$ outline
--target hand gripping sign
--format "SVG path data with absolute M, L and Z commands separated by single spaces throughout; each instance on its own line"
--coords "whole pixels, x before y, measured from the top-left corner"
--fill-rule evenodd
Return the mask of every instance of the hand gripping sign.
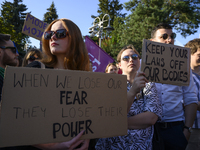
M 80 131 L 85 130 L 85 133 L 82 138 L 87 139 L 109 137 L 123 135 L 127 135 L 127 103 L 126 76 L 120 75 L 81 71 L 45 69 L 28 68 L 18 67 L 7 67 L 5 71 L 5 77 L 2 98 L 0 125 L 0 147 L 24 145 L 31 145 L 43 143 L 51 143 L 68 141 L 77 135 Z
M 160 83 L 177 85 L 184 86 L 188 86 L 190 82 L 190 49 L 185 47 L 176 46 L 171 44 L 166 44 L 155 42 L 148 40 L 144 39 L 143 42 L 142 52 L 141 71 L 142 71 L 146 74 L 146 78 L 150 81 Z

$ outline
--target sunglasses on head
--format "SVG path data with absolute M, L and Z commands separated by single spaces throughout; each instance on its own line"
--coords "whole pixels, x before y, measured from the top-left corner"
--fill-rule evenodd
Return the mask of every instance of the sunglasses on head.
M 161 37 L 165 40 L 167 39 L 169 35 L 165 33 L 165 35 L 164 33 Z M 173 33 L 170 35 L 171 39 L 175 39 L 176 37 L 176 33 Z
M 44 39 L 49 40 L 50 40 L 53 35 L 55 34 L 57 39 L 65 38 L 67 34 L 68 33 L 66 29 L 60 29 L 56 31 L 46 31 L 44 34 Z
M 35 56 L 31 56 L 27 59 L 30 61 L 35 61 L 36 59 L 40 59 L 38 58 L 33 57 Z
M 17 51 L 16 47 L 10 47 L 0 46 L 0 48 L 5 49 L 10 49 L 15 55 Z
M 130 56 L 125 56 L 121 59 L 124 61 L 129 61 L 130 57 L 134 60 L 137 60 L 139 58 L 138 54 L 134 54 Z

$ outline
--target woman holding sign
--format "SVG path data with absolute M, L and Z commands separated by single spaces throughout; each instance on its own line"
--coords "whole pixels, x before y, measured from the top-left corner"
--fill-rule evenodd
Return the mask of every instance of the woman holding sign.
M 42 63 L 35 61 L 28 65 L 27 67 L 36 67 L 40 68 L 44 63 L 45 67 L 56 69 L 64 69 L 77 70 L 90 71 L 90 64 L 87 50 L 85 46 L 84 42 L 82 38 L 82 35 L 78 26 L 71 21 L 67 19 L 57 19 L 59 20 L 54 20 L 46 29 L 42 38 L 43 47 L 43 51 L 46 55 L 46 57 L 41 61 Z M 42 149 L 74 149 L 76 148 L 80 150 L 87 149 L 89 144 L 89 140 L 80 140 L 81 136 L 84 134 L 84 130 L 78 134 L 78 135 L 68 142 L 58 143 L 43 144 L 35 145 L 35 147 Z M 78 146 L 79 148 L 76 147 Z
M 154 125 L 158 119 L 161 120 L 161 112 L 162 112 L 160 103 L 158 98 L 156 89 L 155 84 L 147 81 L 143 72 L 138 72 L 140 65 L 140 56 L 139 54 L 132 45 L 130 45 L 123 48 L 119 53 L 117 57 L 117 61 L 119 62 L 119 67 L 123 71 L 122 75 L 127 75 L 127 100 L 128 108 L 127 106 L 128 120 L 128 128 L 127 135 L 123 136 L 113 137 L 109 138 L 99 139 L 95 148 L 98 150 L 103 149 L 127 149 L 134 150 L 132 149 L 143 150 L 152 150 L 152 142 L 154 130 Z

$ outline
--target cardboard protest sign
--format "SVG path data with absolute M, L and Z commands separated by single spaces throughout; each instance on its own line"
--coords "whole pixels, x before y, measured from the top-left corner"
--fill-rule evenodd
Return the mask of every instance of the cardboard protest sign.
M 80 131 L 85 130 L 84 139 L 109 137 L 127 134 L 127 103 L 126 76 L 114 74 L 97 73 L 81 71 L 46 69 L 15 67 L 7 67 L 5 73 L 4 85 L 3 89 L 2 100 L 0 124 L 0 147 L 23 145 L 30 145 L 42 143 L 51 143 L 68 141 L 77 135 Z
M 26 19 L 23 26 L 22 33 L 23 33 L 36 39 L 41 40 L 43 33 L 45 29 L 48 25 L 48 23 L 46 23 L 36 18 L 28 13 L 27 12 Z
M 142 52 L 142 56 L 141 71 L 142 71 L 146 74 L 146 78 L 150 81 L 160 83 L 176 85 L 184 86 L 188 86 L 190 82 L 190 49 L 188 48 L 177 46 L 170 44 L 166 44 L 155 42 L 148 40 L 144 39 L 143 42 Z

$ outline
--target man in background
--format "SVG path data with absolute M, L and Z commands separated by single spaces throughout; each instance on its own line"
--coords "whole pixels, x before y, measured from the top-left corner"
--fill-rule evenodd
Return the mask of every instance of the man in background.
M 162 107 L 163 112 L 162 119 L 158 124 L 161 130 L 161 136 L 164 142 L 164 146 L 166 150 L 185 150 L 191 133 L 191 128 L 193 124 L 196 115 L 197 107 L 197 98 L 195 85 L 191 74 L 190 78 L 190 82 L 189 86 L 181 86 L 166 84 L 156 83 L 156 86 L 158 94 Z M 168 44 L 174 44 L 174 40 L 176 36 L 176 34 L 172 32 L 172 27 L 168 24 L 164 23 L 160 23 L 162 24 L 159 24 L 152 30 L 151 35 L 151 40 L 157 42 Z M 182 101 L 183 99 L 184 105 L 183 107 Z M 192 71 L 190 71 L 191 73 L 192 75 Z
M 186 150 L 200 150 L 200 39 L 198 38 L 199 39 L 194 39 L 188 42 L 185 46 L 186 47 L 190 48 L 191 52 L 191 60 L 190 65 L 192 70 L 192 74 L 196 87 L 198 101 L 197 114 L 193 125 L 191 131 L 191 136 L 190 136 L 188 144 Z
M 18 58 L 19 54 L 17 52 L 16 48 L 13 43 L 10 39 L 11 36 L 7 34 L 0 34 L 0 100 L 1 102 L 1 98 L 3 83 L 5 67 L 8 65 L 11 66 L 16 66 L 18 62 Z

